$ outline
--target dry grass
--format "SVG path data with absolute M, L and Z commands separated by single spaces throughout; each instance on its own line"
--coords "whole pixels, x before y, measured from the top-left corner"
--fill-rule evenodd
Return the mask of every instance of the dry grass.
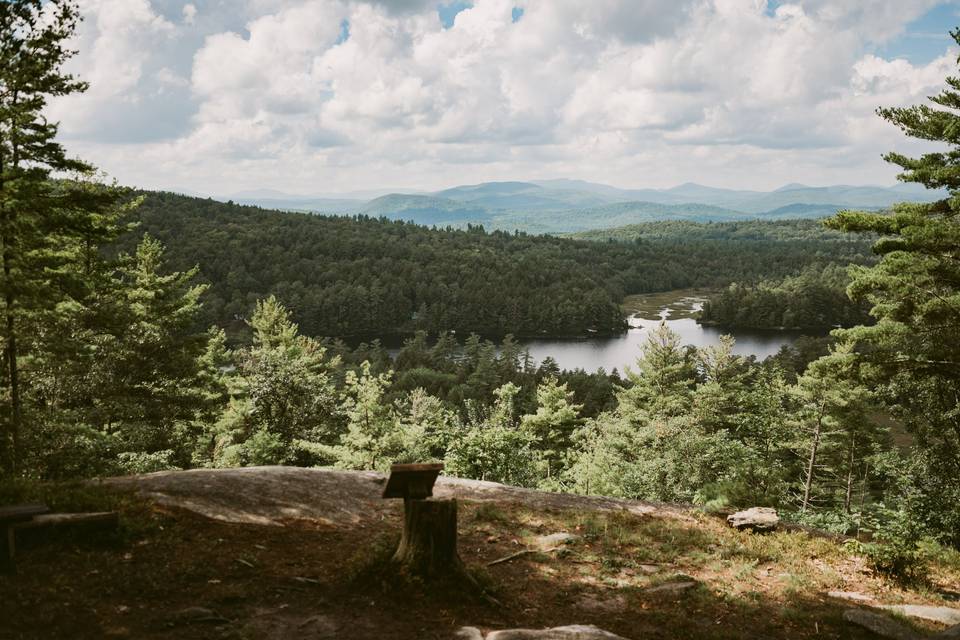
M 127 534 L 107 541 L 62 538 L 24 546 L 19 577 L 0 579 L 0 638 L 308 638 L 339 637 L 355 640 L 449 639 L 458 627 L 470 624 L 484 629 L 592 623 L 628 638 L 866 638 L 870 635 L 843 622 L 842 613 L 850 604 L 825 597 L 828 590 L 859 591 L 885 602 L 948 604 L 949 593 L 960 593 L 960 554 L 940 552 L 929 586 L 911 592 L 871 574 L 863 561 L 835 542 L 790 532 L 763 535 L 735 532 L 716 517 L 696 513 L 641 516 L 620 512 L 599 513 L 560 509 L 536 509 L 515 503 L 461 503 L 460 555 L 496 598 L 489 601 L 384 582 L 356 581 L 357 567 L 388 552 L 400 527 L 399 508 L 347 527 L 295 520 L 282 527 L 217 522 L 187 512 L 157 508 L 131 497 L 85 497 L 89 505 L 103 499 L 123 511 Z M 532 553 L 489 567 L 491 561 L 532 546 L 536 537 L 559 532 L 577 533 L 581 540 L 558 551 Z M 177 611 L 198 606 L 212 609 L 229 622 L 193 623 L 179 621 Z M 692 579 L 697 586 L 680 591 L 650 589 Z

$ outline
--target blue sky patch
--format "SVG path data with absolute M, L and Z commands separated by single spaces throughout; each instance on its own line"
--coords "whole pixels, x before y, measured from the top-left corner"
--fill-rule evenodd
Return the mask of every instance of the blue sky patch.
M 904 58 L 913 64 L 925 64 L 942 55 L 954 42 L 950 36 L 949 31 L 960 26 L 960 1 L 956 0 L 938 5 L 919 18 L 910 23 L 901 35 L 876 50 L 877 55 L 886 58 Z
M 511 12 L 512 22 L 515 23 L 524 15 L 524 9 L 520 7 L 514 7 Z
M 347 19 L 343 19 L 340 24 L 340 31 L 337 39 L 335 42 L 336 45 L 342 44 L 348 40 L 350 36 L 350 24 Z
M 453 26 L 457 14 L 467 9 L 472 8 L 473 3 L 461 0 L 454 0 L 454 1 L 443 4 L 437 6 L 437 12 L 443 28 L 447 29 Z

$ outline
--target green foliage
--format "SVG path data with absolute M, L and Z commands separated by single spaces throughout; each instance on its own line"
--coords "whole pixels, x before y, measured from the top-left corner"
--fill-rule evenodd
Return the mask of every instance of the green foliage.
M 915 522 L 909 513 L 900 510 L 886 512 L 876 528 L 875 541 L 861 545 L 862 551 L 874 570 L 899 582 L 907 584 L 913 584 L 923 580 L 926 576 L 928 563 L 930 559 L 926 550 L 921 544 L 921 535 Z
M 339 366 L 339 360 L 326 358 L 326 350 L 318 341 L 300 335 L 287 310 L 273 297 L 258 302 L 250 323 L 254 336 L 252 345 L 227 355 L 221 346 L 212 347 L 220 352 L 203 356 L 223 367 L 222 358 L 232 359 L 235 368 L 222 376 L 231 398 L 221 417 L 198 443 L 207 446 L 195 453 L 195 457 L 212 465 L 274 464 L 295 462 L 301 455 L 309 454 L 312 449 L 300 445 L 301 441 L 332 444 L 341 430 L 338 418 L 338 396 L 330 374 Z
M 445 460 L 447 470 L 454 475 L 493 481 L 520 486 L 533 486 L 537 482 L 535 440 L 533 434 L 519 428 L 516 412 L 515 401 L 520 388 L 510 382 L 495 390 L 496 401 L 489 410 L 472 403 L 467 419 L 459 426 L 452 439 Z
M 852 301 L 845 293 L 849 280 L 846 268 L 837 264 L 808 266 L 800 274 L 777 281 L 764 280 L 756 284 L 733 284 L 710 298 L 704 305 L 701 315 L 701 321 L 732 328 L 763 329 L 783 328 L 813 330 L 827 330 L 839 326 L 850 326 L 870 323 L 870 318 L 863 303 Z
M 119 231 L 116 204 L 122 192 L 75 178 L 89 178 L 92 167 L 70 157 L 56 140 L 57 126 L 43 116 L 49 98 L 82 92 L 87 86 L 61 70 L 74 53 L 66 47 L 80 19 L 78 7 L 70 0 L 12 0 L 0 3 L 0 203 L 0 318 L 0 343 L 3 349 L 3 368 L 0 377 L 3 393 L 0 409 L 0 475 L 16 473 L 24 464 L 21 439 L 34 437 L 28 395 L 33 384 L 24 364 L 34 353 L 48 353 L 48 342 L 58 342 L 56 334 L 38 334 L 38 324 L 58 323 L 70 327 L 70 315 L 86 306 L 98 262 L 97 245 L 115 237 Z M 72 179 L 51 181 L 54 174 Z
M 201 263 L 204 279 L 212 285 L 207 298 L 205 322 L 226 328 L 232 337 L 246 339 L 244 318 L 254 300 L 276 295 L 292 312 L 303 333 L 312 336 L 372 336 L 409 335 L 418 330 L 492 336 L 560 336 L 619 333 L 626 327 L 618 305 L 625 295 L 692 287 L 723 287 L 734 281 L 746 282 L 792 275 L 813 262 L 864 262 L 868 243 L 804 226 L 782 239 L 741 232 L 755 223 L 740 222 L 729 233 L 677 234 L 635 243 L 599 243 L 481 230 L 432 229 L 398 221 L 360 216 L 353 218 L 278 212 L 163 193 L 148 193 L 137 213 L 141 229 L 163 240 L 170 248 L 172 263 L 182 270 Z M 128 247 L 137 240 L 133 233 L 120 244 Z
M 960 152 L 956 132 L 960 127 L 960 117 L 955 110 L 960 104 L 960 77 L 947 77 L 947 88 L 929 99 L 935 104 L 881 109 L 877 112 L 911 137 L 945 143 L 950 149 L 910 158 L 894 151 L 884 157 L 903 168 L 900 180 L 948 190 L 949 198 L 927 204 L 900 204 L 887 214 L 843 211 L 826 223 L 832 228 L 852 232 L 871 232 L 879 235 L 873 251 L 882 257 L 875 266 L 853 270 L 849 294 L 867 302 L 877 323 L 837 332 L 843 339 L 856 343 L 868 361 L 868 376 L 896 417 L 903 421 L 914 438 L 918 472 L 922 474 L 913 483 L 921 496 L 909 503 L 915 519 L 929 523 L 943 541 L 960 546 L 960 508 L 956 499 L 960 492 L 960 337 L 960 234 Z M 960 30 L 951 33 L 960 43 Z

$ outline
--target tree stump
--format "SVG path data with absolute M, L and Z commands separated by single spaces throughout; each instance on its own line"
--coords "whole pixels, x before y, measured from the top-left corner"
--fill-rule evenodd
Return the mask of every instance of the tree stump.
M 403 567 L 409 574 L 421 577 L 435 577 L 464 574 L 465 570 L 457 551 L 457 503 L 456 499 L 442 500 L 417 500 L 405 499 L 404 524 L 401 540 L 392 560 Z

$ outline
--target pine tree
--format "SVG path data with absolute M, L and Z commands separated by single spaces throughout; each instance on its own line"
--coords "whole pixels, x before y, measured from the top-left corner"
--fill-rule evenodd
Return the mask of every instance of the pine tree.
M 881 236 L 873 248 L 882 258 L 876 266 L 853 269 L 850 296 L 867 300 L 877 324 L 839 332 L 843 339 L 855 341 L 868 357 L 874 379 L 890 407 L 904 421 L 916 439 L 915 468 L 923 470 L 915 479 L 919 517 L 953 544 L 960 545 L 960 456 L 960 217 L 960 76 L 947 77 L 947 87 L 930 99 L 933 105 L 878 109 L 878 114 L 911 137 L 945 144 L 950 148 L 913 158 L 895 152 L 886 154 L 884 159 L 903 168 L 899 180 L 948 190 L 948 197 L 932 203 L 895 205 L 891 214 L 843 211 L 827 222 L 828 226 L 847 231 L 871 231 Z M 960 28 L 950 34 L 960 44 Z
M 690 353 L 681 346 L 679 335 L 672 331 L 664 322 L 655 329 L 650 331 L 642 348 L 642 353 L 637 362 L 638 372 L 628 370 L 627 377 L 633 386 L 619 394 L 620 411 L 625 415 L 632 413 L 647 415 L 673 416 L 683 414 L 689 409 L 695 382 L 695 369 Z
M 312 463 L 331 461 L 334 455 L 329 448 L 337 444 L 341 431 L 337 405 L 338 400 L 332 377 L 340 364 L 339 358 L 328 358 L 326 350 L 317 340 L 300 335 L 298 326 L 290 319 L 290 311 L 272 296 L 257 303 L 249 324 L 253 330 L 253 345 L 234 354 L 236 370 L 226 378 L 231 401 L 210 435 L 213 441 L 210 463 L 215 465 L 272 464 L 291 462 Z
M 117 190 L 92 188 L 91 184 L 66 180 L 51 181 L 51 175 L 90 175 L 91 166 L 68 157 L 63 147 L 55 141 L 58 126 L 42 116 L 49 98 L 85 91 L 87 85 L 61 69 L 75 53 L 65 45 L 76 29 L 80 14 L 73 0 L 10 0 L 0 3 L 0 263 L 0 303 L 2 307 L 3 378 L 4 393 L 3 430 L 0 434 L 0 471 L 15 472 L 21 455 L 20 444 L 24 422 L 24 383 L 21 358 L 28 348 L 23 324 L 30 321 L 30 315 L 53 310 L 77 285 L 76 271 L 63 267 L 76 261 L 85 250 L 89 257 L 100 243 L 116 234 L 116 219 L 109 214 L 120 194 Z
M 812 363 L 798 381 L 796 391 L 801 404 L 798 414 L 801 428 L 808 434 L 805 444 L 807 451 L 806 463 L 802 481 L 800 512 L 806 511 L 815 500 L 814 492 L 815 484 L 824 473 L 832 475 L 848 473 L 857 460 L 858 434 L 866 431 L 867 415 L 871 407 L 871 393 L 860 381 L 858 357 L 851 343 L 841 343 L 829 354 Z M 852 439 L 853 445 L 852 460 L 850 445 Z M 867 442 L 861 442 L 860 446 L 866 448 Z
M 530 434 L 536 449 L 540 452 L 545 468 L 545 477 L 552 479 L 559 475 L 562 470 L 564 457 L 571 444 L 573 434 L 580 424 L 580 413 L 582 406 L 573 402 L 573 393 L 567 389 L 567 384 L 560 384 L 556 378 L 548 378 L 537 387 L 537 413 L 524 415 L 521 419 L 520 428 Z

